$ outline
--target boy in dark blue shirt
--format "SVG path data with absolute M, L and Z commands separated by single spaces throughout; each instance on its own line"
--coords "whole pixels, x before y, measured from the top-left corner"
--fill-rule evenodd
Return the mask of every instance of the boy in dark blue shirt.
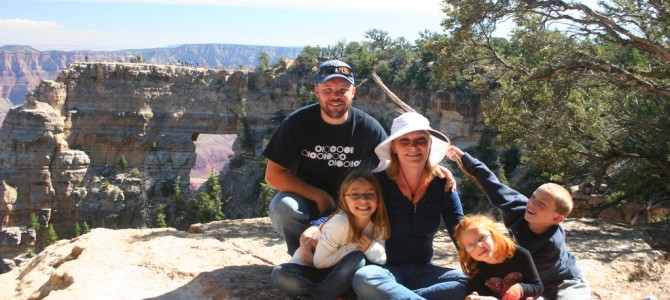
M 553 183 L 542 184 L 529 198 L 501 183 L 495 175 L 481 162 L 453 145 L 447 151 L 448 158 L 457 162 L 462 169 L 476 178 L 477 182 L 494 206 L 500 209 L 505 226 L 509 229 L 516 243 L 530 252 L 544 286 L 543 296 L 545 300 L 559 299 L 563 300 L 584 299 L 591 299 L 591 294 L 578 266 L 575 258 L 567 249 L 565 241 L 565 232 L 560 224 L 572 210 L 573 202 L 570 192 L 561 186 Z

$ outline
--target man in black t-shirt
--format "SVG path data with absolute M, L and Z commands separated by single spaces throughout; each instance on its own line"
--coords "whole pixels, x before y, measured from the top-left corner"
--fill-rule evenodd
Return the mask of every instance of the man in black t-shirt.
M 330 213 L 335 209 L 338 189 L 340 184 L 352 168 L 377 165 L 378 161 L 373 149 L 388 136 L 377 120 L 362 111 L 351 106 L 356 90 L 353 71 L 349 65 L 339 60 L 332 60 L 323 63 L 320 67 L 314 92 L 320 102 L 300 108 L 287 117 L 275 132 L 263 153 L 268 159 L 265 177 L 265 181 L 280 191 L 273 197 L 269 207 L 269 214 L 274 228 L 286 241 L 289 255 L 293 255 L 302 240 L 307 258 L 311 258 L 311 251 L 317 242 L 311 240 L 310 222 Z M 316 231 L 318 227 L 311 227 Z

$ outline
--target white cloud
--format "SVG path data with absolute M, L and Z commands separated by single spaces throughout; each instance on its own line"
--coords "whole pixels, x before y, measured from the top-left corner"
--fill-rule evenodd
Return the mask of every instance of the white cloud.
M 58 23 L 50 21 L 41 21 L 22 19 L 0 19 L 0 31 L 4 30 L 23 29 L 45 29 L 54 28 L 58 27 Z
M 46 49 L 55 47 L 61 49 L 66 48 L 59 45 L 61 41 L 65 41 L 73 47 L 77 47 L 77 45 L 90 45 L 92 41 L 97 44 L 104 43 L 104 40 L 100 40 L 101 34 L 99 31 L 91 30 L 72 30 L 56 22 L 24 19 L 0 19 L 0 39 L 4 45 L 30 45 L 38 49 Z

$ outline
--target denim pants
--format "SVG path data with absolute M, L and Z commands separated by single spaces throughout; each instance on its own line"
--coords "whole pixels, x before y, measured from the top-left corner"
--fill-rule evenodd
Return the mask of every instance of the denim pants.
M 440 267 L 432 264 L 425 265 L 401 265 L 397 266 L 387 265 L 382 266 L 374 265 L 368 265 L 358 270 L 354 276 L 353 285 L 354 290 L 361 299 L 439 299 L 445 300 L 454 299 L 461 300 L 465 298 L 467 283 L 467 277 L 459 270 Z
M 560 300 L 588 300 L 592 299 L 590 290 L 586 282 L 581 275 L 579 277 L 572 279 L 563 280 L 554 290 L 556 295 L 555 299 Z M 549 297 L 545 297 L 545 299 L 552 299 L 551 294 Z
M 282 264 L 274 267 L 271 273 L 271 277 L 273 282 L 278 289 L 292 296 L 304 299 L 336 299 L 351 287 L 352 279 L 356 271 L 365 265 L 365 257 L 360 251 L 355 251 L 348 254 L 332 267 L 323 269 L 318 269 L 312 266 L 289 263 Z
M 269 216 L 274 228 L 284 239 L 287 245 L 288 254 L 292 256 L 299 246 L 299 240 L 301 235 L 309 226 L 309 221 L 319 217 L 319 211 L 315 201 L 307 200 L 296 194 L 280 191 L 274 196 L 269 205 Z

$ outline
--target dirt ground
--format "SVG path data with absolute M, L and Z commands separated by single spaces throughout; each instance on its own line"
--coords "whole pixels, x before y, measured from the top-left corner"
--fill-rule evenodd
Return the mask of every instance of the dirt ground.
M 566 220 L 563 225 L 567 233 L 569 250 L 577 257 L 579 265 L 592 291 L 593 300 L 642 300 L 652 296 L 659 300 L 670 300 L 670 264 L 668 260 L 668 254 L 670 250 L 670 224 L 656 225 L 631 226 L 625 223 L 582 218 Z M 242 245 L 259 256 L 265 258 L 268 263 L 276 264 L 288 260 L 283 242 L 273 231 L 267 218 L 241 221 L 249 225 L 240 227 L 248 229 L 255 227 L 257 231 L 240 233 L 239 227 L 213 226 L 207 232 L 219 238 Z M 460 268 L 454 246 L 445 230 L 438 233 L 434 246 L 436 251 L 434 259 L 436 264 L 456 268 Z M 258 236 L 275 237 L 263 240 L 250 240 L 248 236 Z M 651 242 L 657 249 L 650 247 Z
M 292 299 L 275 288 L 270 279 L 271 267 L 289 260 L 284 241 L 274 232 L 268 218 L 226 220 L 193 226 L 189 233 L 168 229 L 146 229 L 118 230 L 96 229 L 91 233 L 73 240 L 61 240 L 12 272 L 0 275 L 0 299 L 33 299 L 31 295 L 50 292 L 48 299 L 103 299 L 81 295 L 99 295 L 101 287 L 106 287 L 107 299 L 278 299 L 287 300 Z M 593 219 L 568 219 L 564 223 L 570 250 L 575 255 L 589 285 L 594 299 L 670 300 L 670 268 L 667 254 L 669 250 L 670 224 L 658 225 L 631 226 L 627 224 Z M 440 265 L 459 269 L 455 248 L 444 229 L 436 235 L 434 263 Z M 90 274 L 109 274 L 102 277 Z

